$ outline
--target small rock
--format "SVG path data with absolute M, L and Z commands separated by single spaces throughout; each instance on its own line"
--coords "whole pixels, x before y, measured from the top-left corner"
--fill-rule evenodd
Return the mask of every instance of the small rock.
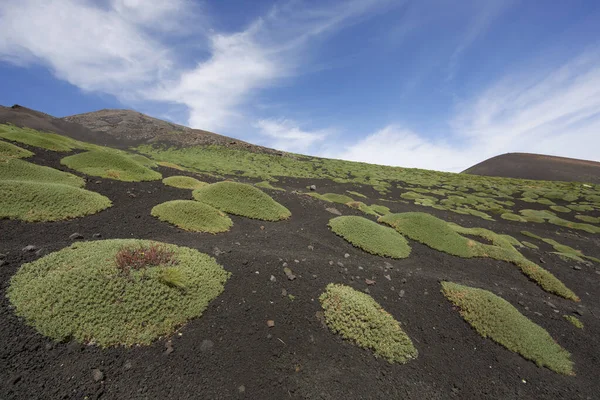
M 368 285 L 373 285 L 377 282 L 373 281 L 375 280 L 365 279 L 365 283 Z
M 583 269 L 579 266 L 573 266 L 572 268 L 575 270 L 580 270 Z
M 2 259 L 0 259 L 0 267 L 1 267 L 8 264 L 8 262 Z
M 297 277 L 293 274 L 292 270 L 286 267 L 285 269 L 284 267 L 284 272 L 287 277 L 290 281 L 295 279 Z
M 359 266 L 358 268 L 359 270 L 363 270 L 365 269 L 361 266 Z
M 202 341 L 200 348 L 201 351 L 204 352 L 209 351 L 214 347 L 214 343 L 210 340 L 209 340 L 206 339 Z
M 103 236 L 99 233 L 94 233 L 92 236 L 93 238 L 98 239 L 102 237 Z
M 538 316 L 543 316 L 543 314 L 539 312 L 535 311 L 534 314 Z
M 245 393 L 245 389 L 246 390 L 244 385 L 242 385 L 238 387 L 238 392 L 241 394 Z
M 344 264 L 341 262 L 337 262 L 337 265 L 340 267 L 344 267 Z
M 69 237 L 70 240 L 80 240 L 84 238 L 82 234 L 76 232 L 76 233 L 71 234 Z
M 273 275 L 271 275 L 270 280 L 272 282 L 276 282 L 276 277 Z
M 582 316 L 584 315 L 583 311 L 579 309 L 575 309 L 573 312 L 578 315 Z
M 540 257 L 539 261 L 541 262 L 539 263 L 543 263 L 541 264 L 545 263 L 544 259 Z
M 260 230 L 264 230 L 265 228 L 265 227 L 261 225 L 260 228 Z
M 296 259 L 293 261 L 296 263 L 300 263 L 300 261 Z
M 128 370 L 132 368 L 132 362 L 129 360 L 128 360 L 124 363 L 123 368 L 126 370 Z
M 334 262 L 330 260 L 329 263 L 330 266 L 333 266 L 334 264 Z
M 38 249 L 36 246 L 32 245 L 28 245 L 21 250 L 24 252 L 32 252 Z
M 214 247 L 213 250 L 213 254 L 216 256 L 218 256 L 223 253 L 218 247 Z
M 333 207 L 328 207 L 330 208 L 326 208 L 325 210 L 335 215 L 342 215 L 342 213 L 340 211 Z
M 314 250 L 314 247 L 311 245 L 310 246 L 309 244 L 308 249 L 312 251 Z
M 6 258 L 6 254 L 0 253 L 0 260 L 2 260 Z
M 92 370 L 92 377 L 95 382 L 96 382 L 100 381 L 104 379 L 104 375 L 102 371 L 96 368 Z
M 275 326 L 275 324 L 274 320 L 268 320 L 267 322 L 267 326 L 271 328 Z
M 557 307 L 552 303 L 548 301 L 545 303 L 551 308 L 556 309 Z
M 50 342 L 45 344 L 45 350 L 49 351 L 53 349 L 54 349 L 55 345 L 55 343 L 54 342 Z
M 286 263 L 285 261 L 282 265 L 283 267 L 287 267 L 288 265 L 287 261 Z
M 309 188 L 311 191 L 316 191 L 317 187 L 316 189 L 316 185 L 312 184 L 314 185 L 310 185 Z
M 43 256 L 45 254 L 45 250 L 42 248 L 38 249 L 35 253 L 36 253 L 36 256 Z
M 370 290 L 367 288 L 365 288 L 364 291 L 365 293 L 370 294 Z
M 170 340 L 165 343 L 165 345 L 166 349 L 164 354 L 167 355 L 171 354 L 174 350 L 173 345 L 172 347 L 172 342 Z
M 281 292 L 281 294 L 283 297 L 287 296 L 287 290 L 283 288 Z
M 399 291 L 399 297 L 404 297 L 405 293 L 405 289 L 404 291 L 403 289 Z
M 384 276 L 387 280 L 391 281 L 391 276 L 389 275 L 384 275 Z
M 347 253 L 345 253 L 344 255 L 344 259 L 345 257 L 346 259 L 350 257 L 351 256 Z
M 405 278 L 403 278 L 401 282 L 404 284 L 408 283 L 407 282 L 407 279 Z

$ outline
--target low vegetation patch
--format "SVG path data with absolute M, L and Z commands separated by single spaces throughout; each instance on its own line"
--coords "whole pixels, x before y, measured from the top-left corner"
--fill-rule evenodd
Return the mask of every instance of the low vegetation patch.
M 353 201 L 355 200 L 348 196 L 334 193 L 329 193 L 321 194 L 314 192 L 310 192 L 306 194 L 324 201 L 338 203 L 342 204 L 346 204 L 350 202 L 355 202 Z
M 255 219 L 270 221 L 277 221 L 289 218 L 292 213 L 286 208 L 277 202 L 265 193 L 251 185 L 227 181 L 223 181 L 206 186 L 196 190 L 193 193 L 194 198 L 199 201 L 210 205 L 222 211 L 233 214 Z
M 356 197 L 363 198 L 367 198 L 367 196 L 361 193 L 354 191 L 347 190 L 346 192 Z
M 255 186 L 261 188 L 271 190 L 281 191 L 285 191 L 285 189 L 273 186 L 270 182 L 266 181 L 262 181 L 257 183 L 256 182 Z
M 25 144 L 31 146 L 59 152 L 67 152 L 76 149 L 84 149 L 93 146 L 64 136 L 53 133 L 43 132 L 28 128 L 22 128 L 12 125 L 0 124 L 0 137 L 12 141 Z
M 214 233 L 226 232 L 232 227 L 233 223 L 227 215 L 213 207 L 207 204 L 191 200 L 173 200 L 155 206 L 150 213 L 159 220 L 168 222 L 181 228 L 188 231 Z
M 82 343 L 98 345 L 102 347 L 121 345 L 149 344 L 157 338 L 171 334 L 190 319 L 201 316 L 208 304 L 224 290 L 224 285 L 230 275 L 212 257 L 189 248 L 143 240 L 117 239 L 100 241 L 80 242 L 22 266 L 11 280 L 7 295 L 17 314 L 42 334 L 59 341 L 73 339 Z
M 110 151 L 91 151 L 66 157 L 61 160 L 61 164 L 87 175 L 123 181 L 133 182 L 157 180 L 162 178 L 161 174 L 139 163 L 131 158 L 128 154 Z
M 319 298 L 324 311 L 325 322 L 332 331 L 339 334 L 345 339 L 352 341 L 361 347 L 371 349 L 376 355 L 384 358 L 391 363 L 405 363 L 417 357 L 418 352 L 409 337 L 402 329 L 399 322 L 379 305 L 371 296 L 355 290 L 348 286 L 337 284 L 329 284 L 324 292 Z
M 93 214 L 110 207 L 112 203 L 108 198 L 97 193 L 68 185 L 50 183 L 23 181 L 7 181 L 0 181 L 0 218 L 16 219 L 28 222 L 49 221 L 63 220 Z
M 396 258 L 405 258 L 409 256 L 411 250 L 405 238 L 392 228 L 386 227 L 368 219 L 357 216 L 340 216 L 330 220 L 328 224 L 332 231 L 346 240 L 353 245 L 371 254 L 387 257 Z
M 22 148 L 10 143 L 4 141 L 0 141 L 0 160 L 10 158 L 26 158 L 35 154 L 28 150 Z
M 29 181 L 35 181 L 39 182 L 63 184 L 78 187 L 83 187 L 85 183 L 83 179 L 75 175 L 52 168 L 39 165 L 15 158 L 4 159 L 0 159 L 0 180 Z
M 563 315 L 564 318 L 574 326 L 579 329 L 583 329 L 584 328 L 584 324 L 576 317 L 571 315 Z
M 570 353 L 560 346 L 543 328 L 529 320 L 507 301 L 486 290 L 465 286 L 450 282 L 442 282 L 442 293 L 458 308 L 461 315 L 482 337 L 489 338 L 510 350 L 519 354 L 525 358 L 534 362 L 540 367 L 546 367 L 555 372 L 567 375 L 574 375 L 573 363 L 570 359 Z
M 553 253 L 559 256 L 564 259 L 577 261 L 578 262 L 585 262 L 584 258 L 597 263 L 600 263 L 600 259 L 593 257 L 584 255 L 581 250 L 575 249 L 567 245 L 562 244 L 553 239 L 549 238 L 544 238 L 537 235 L 533 233 L 526 231 L 521 231 L 522 234 L 529 237 L 542 241 L 552 246 L 555 251 Z
M 199 180 L 192 177 L 184 176 L 172 176 L 163 179 L 162 181 L 165 185 L 183 189 L 192 189 L 190 190 L 198 189 L 204 186 L 208 185 L 208 183 Z

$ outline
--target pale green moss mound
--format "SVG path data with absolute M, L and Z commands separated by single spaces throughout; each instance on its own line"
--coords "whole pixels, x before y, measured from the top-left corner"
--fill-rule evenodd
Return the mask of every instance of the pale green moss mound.
M 18 219 L 27 222 L 50 221 L 63 220 L 93 214 L 110 207 L 112 203 L 108 198 L 97 193 L 72 186 L 61 184 L 21 181 L 0 181 L 0 218 Z
M 411 250 L 405 238 L 396 231 L 394 229 L 380 225 L 375 222 L 365 218 L 356 216 L 341 216 L 329 220 L 329 226 L 332 231 L 346 240 L 353 245 L 371 254 L 387 257 L 396 258 L 405 258 L 409 256 Z
M 115 257 L 118 251 L 125 246 L 149 246 L 156 242 L 127 239 L 118 239 L 77 243 L 22 266 L 11 280 L 7 295 L 17 314 L 42 334 L 59 341 L 73 339 L 82 343 L 96 344 L 102 347 L 121 345 L 149 344 L 156 339 L 170 334 L 191 319 L 201 316 L 208 304 L 224 290 L 224 285 L 230 275 L 212 257 L 189 248 L 168 244 L 161 244 L 175 255 L 176 264 L 153 266 L 125 273 L 116 266 Z
M 199 201 L 210 205 L 220 210 L 231 214 L 238 215 L 250 218 L 269 221 L 277 221 L 289 218 L 291 214 L 289 210 L 256 187 L 249 185 L 235 182 L 223 181 L 206 186 L 196 190 L 193 193 L 194 198 Z
M 198 189 L 209 184 L 199 180 L 192 177 L 184 176 L 172 176 L 163 179 L 162 181 L 165 185 L 183 189 L 192 189 L 190 190 Z
M 319 298 L 324 311 L 325 322 L 332 331 L 339 334 L 344 338 L 354 342 L 361 347 L 371 349 L 376 355 L 384 358 L 390 362 L 405 363 L 417 357 L 418 353 L 411 340 L 401 327 L 399 322 L 379 305 L 371 296 L 355 290 L 348 286 L 337 284 L 329 284 L 324 292 Z
M 177 226 L 184 230 L 196 232 L 219 233 L 228 231 L 232 227 L 233 223 L 229 217 L 224 213 L 209 205 L 191 200 L 173 200 L 157 205 L 151 211 L 152 216 L 156 217 L 162 221 L 165 221 Z
M 0 160 L 0 180 L 29 181 L 34 181 L 48 183 L 64 184 L 76 187 L 83 187 L 85 183 L 83 179 L 75 175 L 52 168 L 39 165 L 15 158 Z
M 17 146 L 8 142 L 0 141 L 0 160 L 8 158 L 26 158 L 31 156 L 35 154 L 30 151 Z
M 127 154 L 114 151 L 91 151 L 66 157 L 61 160 L 61 164 L 87 175 L 123 181 L 132 182 L 147 181 L 158 180 L 162 178 L 161 174 L 141 164 L 133 159 Z
M 442 282 L 442 292 L 454 305 L 458 307 L 461 315 L 481 336 L 490 338 L 510 350 L 519 354 L 525 358 L 534 362 L 540 367 L 546 367 L 558 373 L 569 375 L 574 375 L 573 366 L 569 352 L 562 348 L 544 329 L 521 314 L 518 310 L 505 300 L 488 291 L 448 282 Z

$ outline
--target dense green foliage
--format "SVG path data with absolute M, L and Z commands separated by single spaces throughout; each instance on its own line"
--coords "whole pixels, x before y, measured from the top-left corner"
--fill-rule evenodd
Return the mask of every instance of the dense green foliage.
M 584 328 L 584 324 L 576 317 L 571 315 L 563 315 L 564 318 L 568 321 L 574 326 L 579 329 L 583 329 Z
M 22 128 L 12 125 L 0 124 L 0 137 L 9 140 L 44 149 L 61 152 L 67 152 L 76 149 L 87 149 L 95 146 L 72 139 L 68 137 L 53 133 L 43 132 L 28 128 Z
M 217 233 L 228 231 L 233 224 L 230 218 L 224 213 L 209 205 L 192 200 L 173 200 L 157 205 L 151 210 L 151 214 L 159 219 L 170 223 L 188 231 L 200 232 Z
M 28 150 L 22 148 L 10 143 L 4 141 L 0 141 L 0 160 L 8 158 L 26 158 L 31 156 L 35 154 Z
M 411 250 L 405 238 L 396 231 L 394 229 L 380 225 L 375 222 L 365 218 L 356 216 L 340 216 L 330 220 L 328 224 L 332 231 L 346 240 L 353 245 L 371 254 L 394 258 L 405 258 L 409 256 Z
M 342 204 L 346 204 L 354 201 L 351 197 L 344 195 L 333 193 L 329 193 L 321 194 L 314 192 L 312 192 L 306 193 L 311 196 L 319 199 L 324 201 L 338 203 Z
M 483 337 L 488 337 L 507 348 L 534 362 L 541 367 L 546 367 L 556 372 L 567 375 L 574 375 L 573 366 L 569 352 L 564 349 L 549 335 L 547 331 L 524 316 L 513 306 L 505 300 L 486 290 L 469 287 L 449 282 L 442 282 L 442 291 L 449 301 L 459 308 L 461 316 Z
M 62 184 L 78 187 L 83 187 L 85 183 L 83 179 L 75 175 L 52 168 L 38 165 L 23 160 L 12 158 L 4 160 L 0 159 L 0 180 L 33 181 Z
M 155 242 L 126 239 L 112 240 L 81 242 L 22 266 L 11 280 L 7 295 L 17 314 L 42 334 L 57 340 L 74 339 L 80 342 L 103 346 L 147 344 L 160 337 L 168 335 L 192 318 L 201 316 L 209 303 L 223 291 L 225 283 L 230 275 L 211 257 L 193 249 L 167 244 L 163 245 L 173 251 L 177 261 L 175 265 L 163 266 L 153 266 L 124 274 L 116 267 L 115 256 L 123 246 L 150 245 Z
M 255 186 L 260 188 L 272 190 L 281 191 L 285 191 L 285 189 L 273 186 L 270 182 L 266 181 L 262 181 L 257 183 L 256 182 Z
M 97 193 L 72 186 L 61 184 L 26 181 L 16 181 L 6 180 L 0 182 L 0 218 L 18 219 L 29 222 L 46 221 L 54 221 L 78 217 L 96 213 L 111 206 L 111 200 Z
M 549 238 L 544 238 L 530 232 L 526 231 L 521 231 L 522 234 L 529 237 L 542 241 L 550 245 L 554 248 L 555 252 L 554 253 L 566 259 L 581 262 L 585 262 L 584 258 L 598 263 L 600 263 L 600 259 L 593 257 L 584 255 L 581 250 L 578 250 L 566 245 L 560 243 L 553 239 Z
M 124 153 L 109 151 L 90 151 L 66 157 L 61 160 L 61 164 L 87 175 L 130 182 L 135 181 L 146 181 L 157 180 L 162 178 L 161 174 L 139 163 L 131 158 L 128 154 Z
M 524 257 L 514 246 L 521 246 L 517 240 L 507 235 L 500 235 L 483 228 L 465 228 L 458 225 L 449 223 L 429 214 L 414 212 L 397 214 L 387 214 L 378 220 L 393 227 L 405 236 L 424 244 L 434 249 L 464 258 L 483 257 L 509 262 L 519 267 L 521 271 L 546 291 L 574 301 L 579 301 L 578 297 L 557 278 L 548 271 Z M 491 245 L 475 241 L 461 235 L 470 235 L 479 236 L 491 242 Z
M 162 182 L 166 185 L 178 188 L 187 189 L 191 189 L 191 190 L 200 188 L 204 186 L 208 185 L 208 183 L 200 181 L 192 177 L 184 176 L 173 176 L 162 179 Z
M 251 185 L 228 181 L 223 181 L 203 187 L 194 191 L 193 195 L 196 200 L 203 202 L 225 212 L 250 218 L 269 221 L 277 221 L 289 218 L 291 214 L 289 210 L 274 200 L 268 195 L 257 188 Z
M 319 298 L 324 311 L 325 322 L 332 331 L 339 334 L 344 338 L 352 341 L 361 347 L 371 349 L 376 355 L 384 358 L 390 362 L 405 363 L 417 357 L 418 352 L 409 337 L 402 329 L 398 321 L 381 307 L 372 297 L 341 284 L 329 284 L 324 292 Z

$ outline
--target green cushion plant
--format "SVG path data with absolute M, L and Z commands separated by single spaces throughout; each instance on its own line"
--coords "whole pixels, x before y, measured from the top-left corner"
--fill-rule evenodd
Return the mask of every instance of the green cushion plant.
M 78 187 L 83 187 L 85 183 L 83 179 L 75 175 L 52 168 L 35 164 L 30 162 L 14 158 L 4 159 L 0 159 L 0 180 L 27 181 L 35 181 L 39 182 L 63 184 Z
M 230 229 L 233 223 L 228 216 L 210 205 L 191 200 L 173 200 L 155 206 L 151 211 L 151 215 L 159 219 L 170 223 L 188 231 L 214 233 L 226 232 Z
M 162 179 L 162 181 L 165 185 L 183 189 L 189 189 L 194 190 L 202 187 L 208 185 L 208 183 L 199 180 L 192 177 L 186 176 L 173 176 Z
M 130 182 L 148 181 L 157 180 L 162 178 L 161 174 L 139 163 L 130 157 L 128 154 L 114 151 L 102 151 L 94 150 L 66 157 L 61 160 L 61 164 L 87 175 Z

